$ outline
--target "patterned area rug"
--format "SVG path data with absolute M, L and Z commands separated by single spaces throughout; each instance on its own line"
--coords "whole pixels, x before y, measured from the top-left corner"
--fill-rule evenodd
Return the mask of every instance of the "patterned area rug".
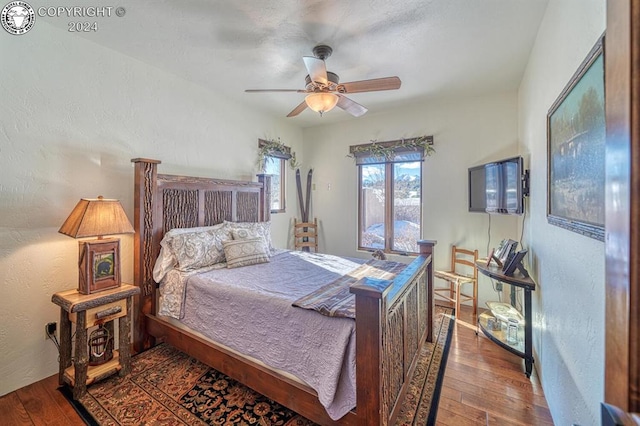
M 132 358 L 132 373 L 124 379 L 116 375 L 90 386 L 87 393 L 79 402 L 72 402 L 79 413 L 88 424 L 95 425 L 232 425 L 314 425 L 309 420 L 274 402 L 166 344 L 161 344 Z M 453 322 L 453 309 L 436 306 L 434 318 L 434 343 L 425 344 L 407 396 L 397 422 L 398 425 L 422 425 L 434 423 L 450 340 Z M 62 386 L 61 391 L 71 400 L 68 388 Z

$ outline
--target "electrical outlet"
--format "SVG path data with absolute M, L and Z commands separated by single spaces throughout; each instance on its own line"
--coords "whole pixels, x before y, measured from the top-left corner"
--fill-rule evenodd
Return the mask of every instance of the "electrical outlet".
M 57 322 L 50 322 L 45 325 L 45 339 L 49 339 L 56 335 L 57 327 Z
M 503 284 L 501 282 L 497 282 L 496 285 L 496 291 L 501 292 L 503 288 Z

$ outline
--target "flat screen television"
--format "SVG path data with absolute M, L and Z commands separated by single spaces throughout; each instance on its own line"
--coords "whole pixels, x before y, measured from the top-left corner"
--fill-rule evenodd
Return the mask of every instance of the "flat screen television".
M 469 212 L 482 212 L 498 214 L 509 214 L 520 215 L 524 210 L 523 196 L 528 195 L 527 173 L 523 170 L 523 158 L 519 156 L 468 168 Z

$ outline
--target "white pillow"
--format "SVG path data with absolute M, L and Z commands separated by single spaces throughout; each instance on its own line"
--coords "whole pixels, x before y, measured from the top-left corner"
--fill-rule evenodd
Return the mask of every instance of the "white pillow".
M 176 268 L 182 271 L 195 269 L 225 261 L 222 241 L 232 239 L 229 231 L 223 223 L 213 226 L 189 228 L 176 228 L 169 231 L 165 234 L 160 244 L 161 250 L 154 266 L 153 275 L 155 281 L 159 283 L 169 271 Z
M 264 240 L 266 246 L 271 253 L 275 250 L 271 238 L 270 221 L 262 222 L 233 222 L 225 221 L 224 224 L 229 230 L 233 234 L 235 230 L 237 235 L 239 235 L 236 231 L 242 229 L 250 231 L 250 235 L 257 236 L 261 236 Z
M 225 255 L 227 263 L 227 268 L 234 268 L 264 263 L 269 262 L 269 251 L 265 245 L 262 237 L 223 241 Z

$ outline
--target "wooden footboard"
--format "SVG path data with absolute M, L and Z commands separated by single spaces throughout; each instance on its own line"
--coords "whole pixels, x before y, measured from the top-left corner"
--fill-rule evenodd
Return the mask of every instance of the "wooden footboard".
M 415 369 L 420 348 L 425 341 L 432 341 L 433 294 L 432 290 L 433 276 L 432 259 L 435 241 L 418 241 L 421 254 L 393 281 L 389 281 L 366 278 L 350 288 L 356 296 L 356 342 L 357 416 L 359 425 L 381 425 L 394 424 L 407 391 L 409 383 Z
M 387 281 L 365 278 L 351 288 L 356 298 L 356 348 L 357 408 L 335 423 L 330 419 L 311 388 L 163 320 L 155 316 L 156 285 L 152 277 L 153 264 L 159 253 L 159 244 L 165 232 L 172 228 L 212 225 L 224 221 L 265 221 L 270 219 L 269 176 L 260 176 L 260 183 L 157 174 L 158 160 L 135 159 L 135 197 L 134 226 L 136 231 L 134 246 L 134 282 L 143 292 L 135 299 L 133 342 L 135 352 L 152 347 L 158 338 L 168 343 L 319 424 L 364 425 L 382 425 L 393 424 L 406 394 L 422 344 L 432 338 L 433 299 L 432 294 L 433 273 L 432 262 L 435 241 L 419 241 L 420 254 L 394 281 Z

